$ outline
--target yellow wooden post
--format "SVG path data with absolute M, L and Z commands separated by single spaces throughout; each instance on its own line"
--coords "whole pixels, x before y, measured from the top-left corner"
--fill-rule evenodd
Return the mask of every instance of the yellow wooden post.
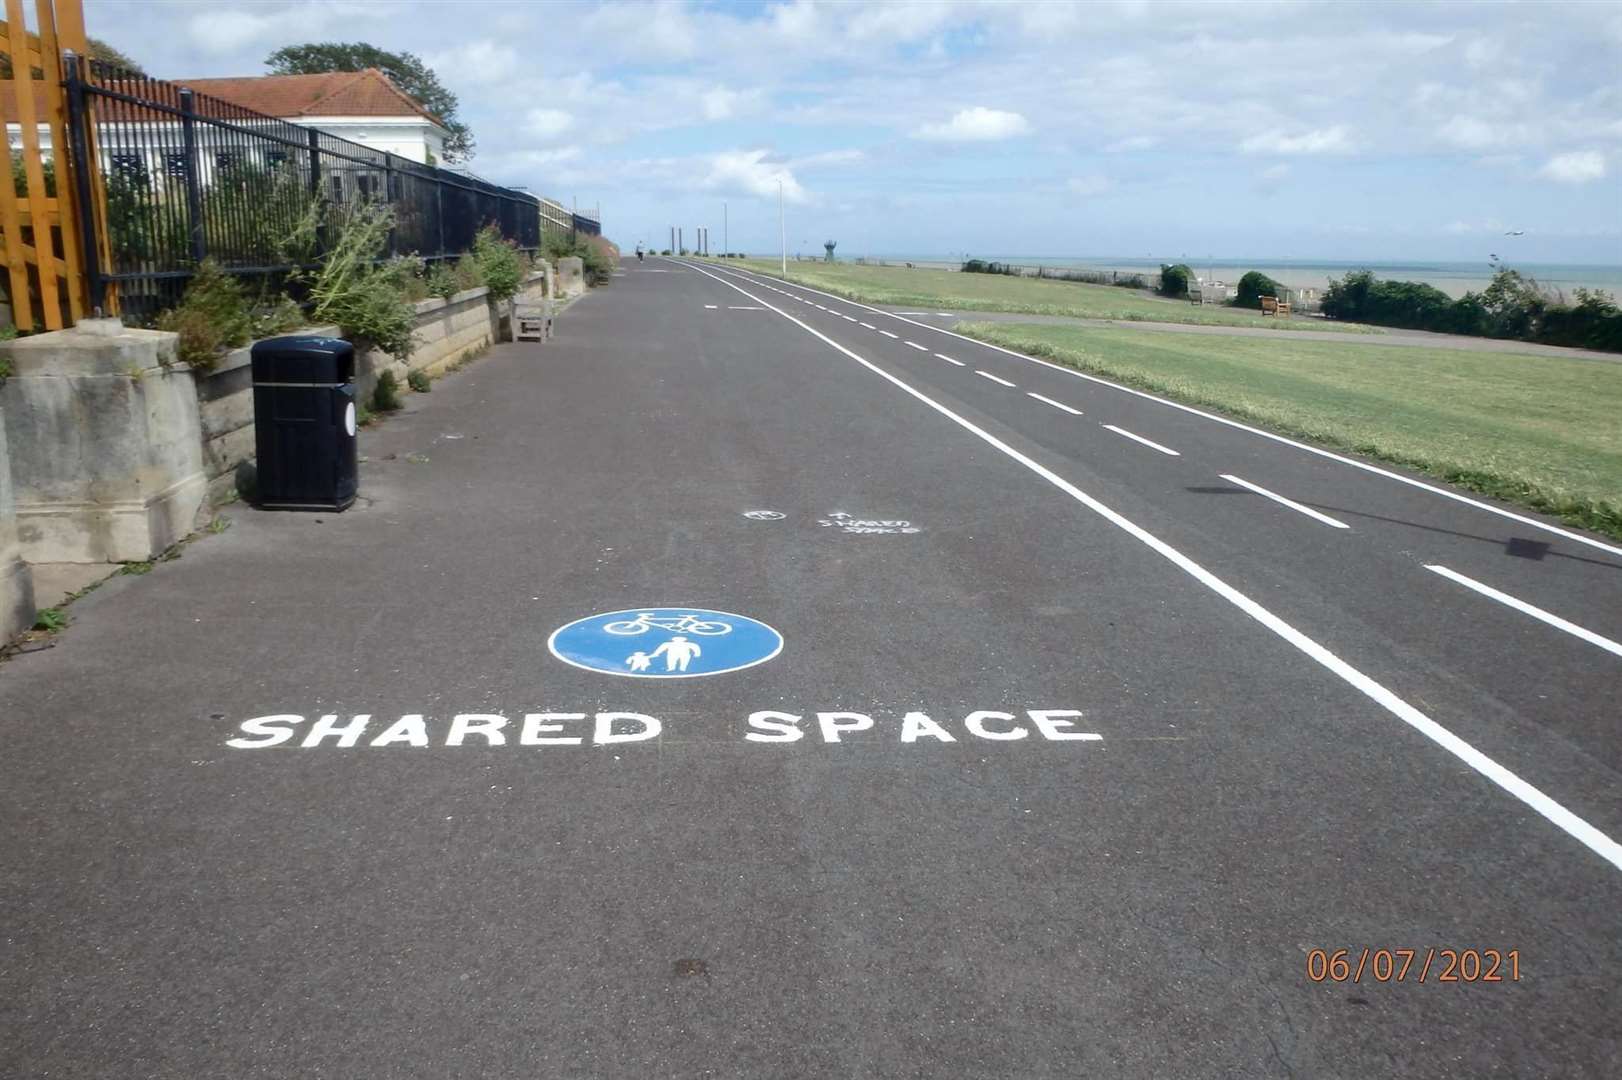
M 46 96 L 47 114 L 57 176 L 56 216 L 59 221 L 70 315 L 74 323 L 84 317 L 92 307 L 84 268 L 81 264 L 82 251 L 79 238 L 79 226 L 68 139 L 68 109 L 64 87 L 65 79 L 52 0 L 36 0 L 41 55 L 46 86 L 50 89 Z
M 33 261 L 37 267 L 42 320 L 47 330 L 63 329 L 50 220 L 47 211 L 47 198 L 38 133 L 38 115 L 28 38 L 21 0 L 5 0 L 12 61 L 13 84 L 21 133 L 23 162 L 29 195 L 29 214 L 33 229 Z M 20 231 L 17 240 L 21 248 Z

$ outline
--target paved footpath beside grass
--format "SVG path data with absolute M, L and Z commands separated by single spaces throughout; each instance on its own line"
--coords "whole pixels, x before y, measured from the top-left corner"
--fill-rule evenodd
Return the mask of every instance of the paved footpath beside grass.
M 1622 365 L 1526 355 L 1419 348 L 1395 350 L 1365 344 L 1189 335 L 1147 335 L 1130 330 L 1081 328 L 1044 324 L 978 322 L 958 324 L 957 332 L 1065 364 L 1253 422 L 1274 431 L 1418 469 L 1472 490 L 1557 515 L 1579 526 L 1622 538 Z
M 797 262 L 789 265 L 787 279 L 865 303 L 918 306 L 946 310 L 980 310 L 1118 320 L 1375 334 L 1374 328 L 1328 321 L 1264 317 L 1237 309 L 1158 299 L 1122 287 L 941 270 L 867 266 L 847 263 Z M 754 272 L 781 278 L 779 263 L 750 258 L 741 264 Z

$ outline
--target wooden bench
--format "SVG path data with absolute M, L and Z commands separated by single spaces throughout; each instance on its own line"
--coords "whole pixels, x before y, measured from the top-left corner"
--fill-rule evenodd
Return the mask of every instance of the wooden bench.
M 1260 299 L 1262 315 L 1267 316 L 1289 316 L 1291 309 L 1288 301 L 1269 296 L 1262 296 Z

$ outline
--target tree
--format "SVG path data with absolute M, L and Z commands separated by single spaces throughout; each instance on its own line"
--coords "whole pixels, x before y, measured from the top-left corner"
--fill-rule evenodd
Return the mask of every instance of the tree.
M 355 72 L 371 68 L 379 68 L 404 92 L 441 121 L 449 133 L 444 143 L 444 161 L 452 163 L 466 160 L 473 155 L 475 143 L 472 131 L 457 118 L 458 98 L 441 84 L 436 74 L 417 55 L 407 52 L 390 52 L 365 43 L 338 43 L 331 42 L 286 46 L 267 56 L 265 63 L 272 74 L 315 74 L 338 71 Z
M 146 72 L 136 61 L 112 45 L 90 36 L 87 40 L 88 53 L 90 57 L 101 62 L 123 70 L 131 74 L 145 76 Z
M 1185 264 L 1162 264 L 1161 273 L 1160 294 L 1170 297 L 1188 297 L 1190 283 L 1193 277 L 1193 271 Z
M 1249 271 L 1240 278 L 1237 288 L 1237 296 L 1233 302 L 1234 306 L 1257 309 L 1261 308 L 1261 296 L 1276 297 L 1283 285 L 1258 271 Z

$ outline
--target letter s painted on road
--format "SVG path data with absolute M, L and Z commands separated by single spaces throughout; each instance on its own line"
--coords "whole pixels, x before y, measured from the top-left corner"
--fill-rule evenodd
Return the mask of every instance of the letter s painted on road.
M 260 736 L 256 739 L 239 737 L 226 740 L 226 746 L 242 749 L 256 749 L 278 745 L 291 739 L 295 733 L 291 726 L 304 722 L 304 716 L 296 714 L 276 714 L 244 720 L 239 727 L 245 735 Z

